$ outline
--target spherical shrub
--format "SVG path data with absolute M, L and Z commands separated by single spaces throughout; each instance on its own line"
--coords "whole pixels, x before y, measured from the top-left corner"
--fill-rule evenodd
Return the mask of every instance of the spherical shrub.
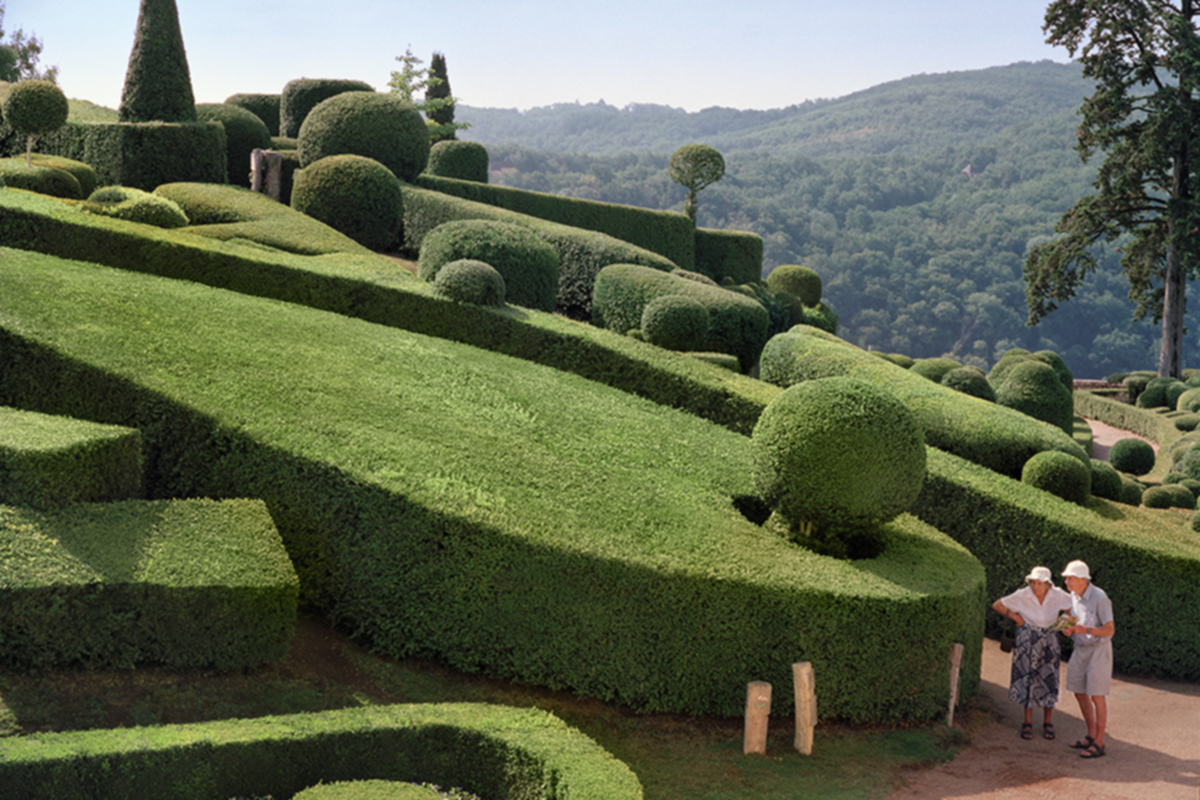
M 1122 485 L 1119 501 L 1123 504 L 1134 506 L 1142 505 L 1142 497 L 1146 487 L 1135 479 L 1126 475 L 1122 475 Z
M 645 340 L 657 346 L 676 351 L 693 351 L 702 348 L 709 328 L 709 312 L 701 302 L 693 298 L 681 295 L 663 295 L 649 301 L 643 310 L 641 321 L 641 331 Z
M 1200 424 L 1200 414 L 1188 413 L 1175 418 L 1173 422 L 1176 429 L 1180 431 L 1189 432 L 1195 430 Z
M 503 306 L 505 301 L 505 284 L 503 276 L 489 264 L 477 260 L 463 259 L 448 263 L 439 270 L 434 280 L 434 285 L 438 292 L 449 298 L 458 302 L 489 306 Z
M 823 286 L 821 277 L 814 270 L 798 264 L 786 264 L 775 267 L 767 277 L 768 286 L 775 292 L 786 292 L 797 297 L 804 306 L 815 306 L 822 298 Z
M 487 183 L 489 175 L 489 157 L 487 149 L 479 142 L 454 140 L 444 140 L 436 143 L 430 149 L 427 172 L 432 175 L 482 183 Z
M 1090 460 L 1091 466 L 1091 493 L 1095 496 L 1116 502 L 1120 501 L 1122 489 L 1122 480 L 1119 472 L 1108 462 L 1094 458 Z
M 345 781 L 319 784 L 305 789 L 293 796 L 293 800 L 438 800 L 442 796 L 432 789 L 411 783 L 374 779 L 369 780 Z
M 32 165 L 60 170 L 73 176 L 79 184 L 81 193 L 79 197 L 87 197 L 94 192 L 98 185 L 98 178 L 94 169 L 86 163 L 64 157 L 46 154 L 33 153 L 32 158 Z
M 418 259 L 418 277 L 433 282 L 439 271 L 448 263 L 463 259 L 479 260 L 492 265 L 504 278 L 508 303 L 551 312 L 554 308 L 557 294 L 559 257 L 554 247 L 526 228 L 513 224 L 487 220 L 456 220 L 437 226 L 424 237 Z
M 369 84 L 362 81 L 343 79 L 314 79 L 302 78 L 290 81 L 285 85 L 280 96 L 280 126 L 279 135 L 292 138 L 298 137 L 302 124 L 309 114 L 320 102 L 342 93 L 354 91 L 365 92 L 374 92 L 374 88 Z
M 1033 354 L 1029 351 L 1022 348 L 1011 348 L 1003 354 L 988 373 L 987 377 L 994 387 L 998 386 L 1006 379 L 1008 371 L 1018 364 L 1032 359 Z
M 1074 376 L 1071 370 L 1067 366 L 1063 359 L 1055 352 L 1048 350 L 1041 350 L 1032 354 L 1033 358 L 1039 360 L 1048 365 L 1053 369 L 1066 389 L 1073 392 L 1074 388 Z
M 943 357 L 917 359 L 910 369 L 913 373 L 918 374 L 936 383 L 940 383 L 945 374 L 953 370 L 961 368 L 962 364 L 954 359 Z
M 90 212 L 125 220 L 165 228 L 179 228 L 190 224 L 187 215 L 178 204 L 167 198 L 129 187 L 109 186 L 97 190 L 90 195 L 83 205 L 84 209 Z
M 924 482 L 926 458 L 923 431 L 909 408 L 893 395 L 866 381 L 845 376 L 802 381 L 781 392 L 763 411 L 752 433 L 752 476 L 757 494 L 788 522 L 793 531 L 852 528 L 886 523 L 911 505 Z
M 1138 476 L 1144 475 L 1150 472 L 1154 467 L 1156 456 L 1154 449 L 1147 441 L 1138 438 L 1128 437 L 1116 441 L 1110 448 L 1108 460 L 1118 471 Z
M 1054 425 L 1071 435 L 1074 429 L 1074 400 L 1072 392 L 1066 389 L 1053 368 L 1041 361 L 1031 359 L 1017 363 L 1008 370 L 1000 384 L 994 384 L 997 404 L 1014 409 L 1035 418 Z
M 947 371 L 941 378 L 941 384 L 968 395 L 991 402 L 995 402 L 995 392 L 982 369 L 974 366 L 964 366 Z
M 1051 493 L 1065 500 L 1079 504 L 1085 503 L 1091 492 L 1091 470 L 1075 457 L 1059 451 L 1042 451 L 1030 458 L 1023 467 L 1021 478 L 1022 482 Z
M 1151 486 L 1143 491 L 1141 502 L 1145 507 L 1160 509 L 1175 507 L 1180 498 L 1175 490 L 1183 487 L 1173 486 Z M 1191 505 L 1194 509 L 1194 497 Z
M 337 95 L 321 102 L 311 111 L 300 128 L 298 153 L 303 168 L 330 155 L 352 154 L 371 158 L 385 165 L 398 178 L 407 182 L 413 181 L 426 168 L 430 150 L 429 136 L 423 119 L 415 107 L 394 95 L 355 91 Z
M 1135 403 L 1138 408 L 1155 408 L 1167 406 L 1174 407 L 1174 403 L 1169 403 L 1167 395 L 1169 389 L 1177 385 L 1186 390 L 1186 385 L 1174 378 L 1164 377 L 1156 377 L 1149 380 L 1137 398 Z M 1177 393 L 1173 393 L 1176 400 L 1182 395 L 1182 390 Z
M 69 103 L 63 91 L 55 84 L 46 80 L 24 80 L 11 85 L 3 99 L 2 112 L 4 121 L 14 129 L 32 138 L 58 129 L 66 123 L 69 113 Z
M 224 104 L 238 106 L 254 114 L 265 124 L 271 136 L 275 137 L 280 135 L 280 124 L 281 94 L 255 94 L 237 93 L 225 99 Z
M 1175 508 L 1194 509 L 1196 506 L 1196 496 L 1189 488 L 1181 483 L 1175 484 L 1165 484 L 1159 487 L 1167 493 L 1170 499 L 1170 506 Z
M 222 123 L 226 133 L 227 182 L 236 185 L 250 186 L 251 154 L 254 149 L 269 149 L 271 145 L 271 135 L 267 126 L 257 115 L 237 105 L 225 104 L 196 104 L 197 121 L 213 121 Z
M 22 158 L 0 159 L 0 177 L 8 187 L 66 199 L 80 199 L 84 197 L 79 181 L 71 174 L 62 170 L 45 166 L 37 162 L 28 165 L 23 157 Z
M 372 250 L 383 251 L 392 248 L 399 239 L 402 223 L 402 198 L 400 186 L 395 176 L 386 166 L 372 159 L 355 155 L 338 155 L 322 159 L 295 173 L 290 200 L 291 207 L 321 221 Z

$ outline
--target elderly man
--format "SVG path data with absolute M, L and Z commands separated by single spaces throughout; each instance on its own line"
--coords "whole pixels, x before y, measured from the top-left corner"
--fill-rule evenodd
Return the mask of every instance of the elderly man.
M 1087 737 L 1072 743 L 1071 747 L 1081 750 L 1080 757 L 1097 758 L 1105 755 L 1105 736 L 1107 717 L 1107 697 L 1111 681 L 1113 659 L 1111 638 L 1115 630 L 1111 603 L 1106 593 L 1091 583 L 1090 571 L 1086 563 L 1077 559 L 1068 564 L 1062 574 L 1066 585 L 1072 596 L 1072 615 L 1079 621 L 1064 632 L 1072 637 L 1074 648 L 1067 668 L 1066 689 L 1074 693 L 1087 726 Z

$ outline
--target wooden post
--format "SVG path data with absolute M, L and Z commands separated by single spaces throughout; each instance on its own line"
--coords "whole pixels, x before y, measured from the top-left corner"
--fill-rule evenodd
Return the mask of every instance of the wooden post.
M 795 747 L 802 754 L 811 755 L 813 744 L 813 729 L 818 721 L 814 671 L 811 662 L 793 663 L 796 724 Z
M 264 193 L 279 202 L 281 191 L 282 156 L 277 152 L 255 148 L 251 154 L 251 190 L 257 192 Z
M 748 684 L 744 728 L 744 754 L 756 753 L 766 755 L 766 743 L 770 709 L 772 685 L 767 682 L 755 681 Z
M 947 721 L 948 727 L 953 725 L 954 712 L 958 697 L 962 657 L 964 648 L 963 644 L 957 642 L 952 644 L 950 656 L 950 695 Z

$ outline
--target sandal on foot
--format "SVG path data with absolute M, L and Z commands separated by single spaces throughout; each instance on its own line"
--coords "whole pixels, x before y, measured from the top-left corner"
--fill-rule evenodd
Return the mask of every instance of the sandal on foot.
M 1055 733 L 1054 728 L 1052 723 L 1045 723 L 1043 727 L 1043 735 L 1045 739 L 1050 740 L 1055 739 Z
M 1093 742 L 1090 746 L 1080 752 L 1080 757 L 1089 759 L 1101 757 L 1105 755 L 1105 748 L 1102 746 Z
M 1083 750 L 1091 747 L 1094 743 L 1093 737 L 1089 736 L 1085 736 L 1084 739 L 1079 740 L 1069 745 L 1070 748 Z
M 1023 723 L 1021 730 L 1021 738 L 1028 740 L 1033 738 L 1032 729 L 1032 723 Z

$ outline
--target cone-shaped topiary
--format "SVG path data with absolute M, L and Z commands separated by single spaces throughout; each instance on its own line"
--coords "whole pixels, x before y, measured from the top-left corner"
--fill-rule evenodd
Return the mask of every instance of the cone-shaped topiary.
M 453 140 L 442 140 L 431 146 L 427 170 L 428 174 L 483 183 L 488 183 L 489 156 L 486 148 L 478 142 Z
M 1036 454 L 1027 461 L 1022 471 L 1021 482 L 1051 493 L 1067 501 L 1082 504 L 1086 502 L 1091 492 L 1091 470 L 1078 459 L 1059 451 L 1044 451 Z
M 1153 469 L 1156 459 L 1156 455 L 1152 446 L 1144 440 L 1132 437 L 1117 440 L 1110 448 L 1108 459 L 1110 464 L 1120 472 L 1138 476 L 1145 475 Z M 1200 475 L 1193 475 L 1186 469 L 1180 469 L 1191 477 L 1200 477 Z
M 295 174 L 290 201 L 291 207 L 321 221 L 372 250 L 383 251 L 392 248 L 400 238 L 402 226 L 402 196 L 399 183 L 393 173 L 378 161 L 358 155 L 337 155 L 318 160 Z
M 678 351 L 694 351 L 700 349 L 704 344 L 709 329 L 709 314 L 707 309 L 699 300 L 683 295 L 663 295 L 650 300 L 642 311 L 641 330 L 645 341 L 666 349 Z
M 503 306 L 505 302 L 505 283 L 502 275 L 490 265 L 482 261 L 467 259 L 462 259 L 445 264 L 438 272 L 434 280 L 434 287 L 441 294 L 458 302 L 489 306 Z
M 196 120 L 195 100 L 175 2 L 171 0 L 141 0 L 134 42 L 130 56 L 119 110 L 119 121 L 124 122 L 191 122 Z
M 342 93 L 321 102 L 309 113 L 300 129 L 298 153 L 302 168 L 330 155 L 352 154 L 371 158 L 383 164 L 399 179 L 411 183 L 425 168 L 429 159 L 430 145 L 425 122 L 415 107 L 394 95 L 356 91 Z
M 197 120 L 221 122 L 225 128 L 227 161 L 227 182 L 235 185 L 250 186 L 251 154 L 254 149 L 269 149 L 272 145 L 268 127 L 258 116 L 242 107 L 230 104 L 200 104 L 196 106 Z
M 66 96 L 58 86 L 48 80 L 29 80 L 19 82 L 10 87 L 3 99 L 2 113 L 4 121 L 15 130 L 26 135 L 26 164 L 31 165 L 33 141 L 39 136 L 58 129 L 66 123 L 69 113 L 69 105 Z
M 423 238 L 418 261 L 418 277 L 433 283 L 442 267 L 454 261 L 468 259 L 483 261 L 496 269 L 504 278 L 508 303 L 550 312 L 554 309 L 557 295 L 559 258 L 556 249 L 530 230 L 519 225 L 489 220 L 457 220 L 438 225 Z
M 776 267 L 767 277 L 768 286 L 774 291 L 786 292 L 796 297 L 806 306 L 815 306 L 822 298 L 823 285 L 820 276 L 813 270 L 805 266 L 794 264 L 787 264 Z

